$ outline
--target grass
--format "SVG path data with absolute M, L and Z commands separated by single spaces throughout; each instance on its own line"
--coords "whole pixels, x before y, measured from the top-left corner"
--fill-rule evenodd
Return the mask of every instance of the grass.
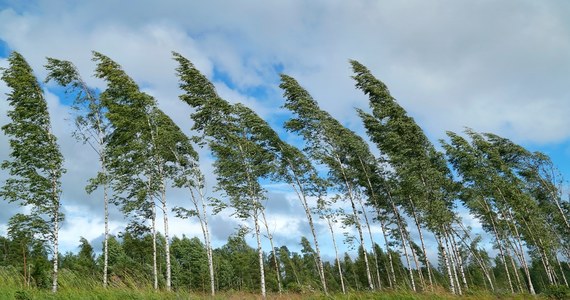
M 113 282 L 110 288 L 103 289 L 97 279 L 83 276 L 78 276 L 74 273 L 63 269 L 60 274 L 60 284 L 58 292 L 54 294 L 49 290 L 30 288 L 26 288 L 22 277 L 13 275 L 18 273 L 12 268 L 0 268 L 0 300 L 6 299 L 27 300 L 41 299 L 68 300 L 82 299 L 89 300 L 133 300 L 144 299 L 155 300 L 202 299 L 227 299 L 231 300 L 252 299 L 261 299 L 260 295 L 249 292 L 234 291 L 217 293 L 216 297 L 212 298 L 207 294 L 183 291 L 172 292 L 156 291 L 147 286 L 140 286 L 134 280 L 124 279 L 119 282 Z M 345 300 L 364 300 L 368 299 L 391 300 L 442 300 L 465 299 L 473 300 L 510 299 L 514 300 L 535 299 L 548 299 L 540 296 L 501 294 L 494 294 L 484 291 L 479 292 L 471 291 L 465 296 L 454 296 L 443 290 L 438 290 L 433 293 L 418 293 L 398 290 L 399 291 L 365 292 L 351 292 L 346 295 L 341 294 L 325 295 L 321 293 L 285 293 L 281 295 L 274 293 L 268 295 L 268 299 L 277 300 L 294 299 L 303 299 L 326 300 L 332 299 Z

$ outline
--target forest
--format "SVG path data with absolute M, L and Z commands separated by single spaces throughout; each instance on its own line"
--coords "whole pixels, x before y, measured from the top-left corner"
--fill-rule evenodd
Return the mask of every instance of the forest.
M 141 90 L 140 86 L 111 58 L 93 51 L 94 76 L 107 84 L 103 91 L 87 85 L 73 62 L 49 57 L 44 64 L 49 76 L 40 82 L 22 55 L 12 51 L 1 77 L 8 87 L 8 123 L 1 128 L 10 141 L 9 157 L 2 157 L 2 167 L 8 175 L 0 190 L 2 200 L 24 207 L 26 212 L 13 215 L 7 223 L 7 235 L 0 238 L 0 291 L 21 300 L 78 290 L 95 291 L 116 291 L 117 300 L 132 291 L 149 291 L 134 297 L 163 299 L 177 295 L 196 295 L 206 297 L 308 297 L 358 295 L 371 298 L 396 293 L 413 297 L 520 297 L 540 295 L 562 299 L 570 296 L 570 202 L 563 177 L 546 154 L 531 151 L 494 133 L 482 133 L 468 128 L 463 132 L 447 132 L 447 138 L 435 144 L 390 93 L 387 86 L 358 61 L 350 60 L 355 88 L 369 98 L 369 109 L 356 109 L 366 133 L 360 136 L 326 111 L 295 78 L 280 74 L 284 102 L 281 108 L 289 115 L 279 132 L 252 109 L 240 103 L 233 104 L 219 96 L 212 82 L 181 54 L 173 52 L 178 80 L 180 105 L 190 106 L 193 136 L 189 136 L 159 107 L 155 98 Z M 59 232 L 63 223 L 61 178 L 65 175 L 64 158 L 52 129 L 42 84 L 50 82 L 61 86 L 70 102 L 71 121 L 77 142 L 88 144 L 98 157 L 98 169 L 85 187 L 86 194 L 101 190 L 100 208 L 105 220 L 103 250 L 99 255 L 85 237 L 80 239 L 78 253 L 59 251 Z M 309 230 L 306 236 L 294 237 L 302 249 L 299 253 L 275 242 L 269 224 L 272 217 L 266 210 L 269 183 L 286 184 L 295 195 Z M 224 210 L 242 223 L 221 248 L 212 246 L 210 219 Z M 179 218 L 199 224 L 201 236 L 170 236 L 168 219 Z M 214 193 L 208 193 L 198 149 L 208 149 L 216 179 Z M 116 205 L 130 224 L 118 236 L 109 233 L 109 206 Z M 481 223 L 485 237 L 473 232 L 458 213 L 460 206 Z M 187 206 L 170 207 L 168 191 L 173 188 L 185 191 Z M 333 260 L 326 260 L 320 245 L 324 240 L 333 244 Z M 341 253 L 339 243 L 351 243 L 353 251 Z M 327 225 L 327 235 L 317 233 L 316 223 Z M 288 136 L 299 138 L 300 144 L 290 144 Z M 255 245 L 246 243 L 253 236 Z

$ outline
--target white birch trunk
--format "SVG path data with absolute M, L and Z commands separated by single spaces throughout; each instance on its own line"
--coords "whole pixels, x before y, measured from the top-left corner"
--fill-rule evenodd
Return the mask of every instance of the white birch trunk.
M 564 270 L 560 261 L 556 253 L 555 252 L 554 256 L 559 267 L 560 272 L 564 282 L 567 287 L 570 287 L 564 272 Z
M 258 216 L 257 212 L 254 212 L 253 218 L 254 216 L 255 233 L 257 242 L 258 258 L 259 262 L 260 278 L 260 284 L 262 299 L 265 300 L 266 298 L 266 292 L 265 275 L 264 270 L 263 251 L 261 246 L 260 231 Z
M 54 217 L 53 238 L 53 263 L 52 286 L 52 292 L 56 294 L 58 287 L 58 245 L 59 241 L 58 237 L 59 229 L 59 199 L 56 200 L 56 205 L 54 213 Z
M 165 239 L 165 243 L 164 248 L 165 246 L 166 266 L 166 290 L 171 292 L 171 259 L 170 252 L 169 235 L 169 231 L 168 212 L 166 200 L 166 190 L 165 179 L 163 178 L 161 182 L 161 199 L 163 215 L 164 229 Z
M 153 252 L 153 288 L 158 291 L 158 280 L 157 261 L 157 254 L 156 235 L 157 237 L 156 230 L 156 208 L 153 202 L 152 205 L 152 211 L 151 224 Z
M 381 281 L 379 269 L 378 256 L 375 248 L 375 244 L 371 230 L 370 224 L 368 218 L 364 205 L 361 198 L 359 197 L 358 196 L 359 203 L 362 210 L 362 213 L 364 216 L 365 221 L 367 229 L 372 246 L 372 252 L 374 256 L 375 265 L 376 269 L 377 286 L 377 290 L 382 288 L 381 283 Z
M 389 270 L 390 274 L 388 276 L 389 287 L 393 289 L 395 282 L 396 284 L 395 274 L 392 256 L 391 253 L 391 248 L 390 248 L 386 232 L 386 227 L 385 223 L 379 215 L 379 219 L 383 236 L 385 242 L 387 254 L 389 261 L 389 265 L 390 269 Z
M 405 257 L 409 274 L 410 279 L 410 283 L 413 291 L 416 291 L 415 280 L 414 278 L 410 260 L 409 255 L 407 249 L 405 235 L 406 237 L 406 235 L 404 231 L 406 230 L 401 227 L 403 226 L 398 226 L 400 233 L 400 237 L 402 245 L 402 247 Z M 397 214 L 396 219 L 397 217 L 399 223 L 401 224 L 401 218 L 399 214 Z
M 455 285 L 450 265 L 450 262 L 445 249 L 445 245 L 442 243 L 440 235 L 436 235 L 436 239 L 437 239 L 440 250 L 444 259 L 444 264 L 445 262 L 449 282 L 450 286 L 450 290 L 452 294 L 456 294 Z
M 515 277 L 516 281 L 518 285 L 519 292 L 523 293 L 524 289 L 519 275 L 519 271 L 517 266 L 512 255 L 509 255 L 511 263 Z
M 448 252 L 451 267 L 455 284 L 456 292 L 457 290 L 458 295 L 462 295 L 462 290 L 459 282 L 459 278 L 457 272 L 457 263 L 456 259 L 455 254 L 450 245 L 451 244 L 448 237 L 446 232 L 444 230 L 444 238 L 446 251 Z
M 357 230 L 360 244 L 364 250 L 363 252 L 366 271 L 368 282 L 369 289 L 372 290 L 374 289 L 374 285 L 372 279 L 368 257 L 364 241 L 360 220 L 358 216 L 358 212 L 356 208 L 355 202 L 355 198 L 353 194 L 353 187 L 349 182 L 345 170 L 339 157 L 335 155 L 335 158 L 340 167 L 348 194 L 350 202 L 351 202 L 351 206 L 353 213 L 354 220 Z
M 320 250 L 311 211 L 305 195 L 304 189 L 298 178 L 296 173 L 292 171 L 295 182 L 292 185 L 301 203 L 306 215 L 310 228 L 314 243 L 317 263 L 317 266 L 324 294 L 328 294 L 325 276 L 324 272 L 324 268 L 320 252 Z M 292 162 L 288 161 L 289 165 Z
M 337 246 L 335 237 L 334 232 L 330 218 L 326 217 L 327 223 L 330 231 L 335 252 L 335 255 L 337 263 L 339 275 L 341 283 L 341 286 L 343 294 L 346 294 L 346 290 L 344 280 L 343 272 L 342 272 L 340 260 Z
M 481 199 L 481 200 L 485 206 L 487 212 L 489 216 L 495 237 L 495 239 L 497 243 L 503 264 L 507 277 L 508 283 L 512 294 L 513 293 L 514 295 L 514 290 L 511 277 L 510 274 L 506 260 L 505 254 L 503 248 L 503 242 L 501 238 L 499 236 L 495 223 L 491 210 L 488 204 L 485 200 Z
M 455 239 L 454 235 L 448 232 L 448 237 L 449 235 L 451 245 L 456 257 L 458 266 L 459 266 L 459 271 L 461 276 L 462 282 L 466 291 L 468 290 L 468 285 L 465 274 L 463 266 L 463 260 Z M 450 227 L 451 229 L 451 224 Z
M 506 210 L 509 215 L 508 220 L 504 211 L 502 211 L 503 216 L 507 219 L 507 222 L 513 233 L 514 228 L 515 238 L 516 238 L 518 251 L 514 251 L 516 252 L 520 251 L 519 258 L 526 275 L 528 284 L 529 291 L 532 295 L 536 295 L 530 274 L 529 270 L 528 265 L 524 256 L 524 251 L 522 247 L 522 243 L 520 234 L 515 223 L 515 220 L 512 215 L 509 209 Z M 497 187 L 497 190 L 503 199 L 504 203 L 508 204 L 504 195 L 501 189 Z
M 418 218 L 412 198 L 410 197 L 409 199 L 413 209 L 412 212 L 413 217 L 417 228 L 420 240 L 423 254 L 425 258 L 426 262 L 426 266 L 428 274 L 428 279 L 430 284 L 430 288 L 433 292 L 433 282 L 431 269 L 425 244 L 423 236 L 423 233 L 421 229 L 421 225 Z
M 266 229 L 268 240 L 269 238 L 271 249 L 272 249 L 273 259 L 275 267 L 278 286 L 278 291 L 280 295 L 282 292 L 282 286 L 281 281 L 280 270 L 279 265 L 277 260 L 277 256 L 273 242 L 272 234 L 270 232 L 266 217 L 264 210 L 261 210 L 261 212 L 263 220 L 264 225 Z
M 103 281 L 103 285 L 106 289 L 108 285 L 108 247 L 109 225 L 109 203 L 107 187 L 106 181 L 103 186 L 104 208 L 104 225 L 105 229 L 104 236 L 104 260 Z M 106 174 L 105 168 L 103 167 L 104 174 Z
M 451 229 L 455 236 L 457 236 L 464 245 L 470 252 L 473 256 L 484 274 L 490 286 L 492 291 L 495 291 L 494 284 L 490 275 L 490 273 L 488 269 L 485 265 L 482 259 L 478 253 L 472 249 L 471 248 L 469 244 L 465 242 L 465 241 L 452 227 Z M 469 235 L 467 230 L 462 223 L 459 223 L 459 225 L 462 229 L 466 236 L 467 236 L 470 240 Z

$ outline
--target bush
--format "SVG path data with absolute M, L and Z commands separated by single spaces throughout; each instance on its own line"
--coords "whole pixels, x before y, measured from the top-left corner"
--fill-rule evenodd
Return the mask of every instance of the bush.
M 558 285 L 560 286 L 551 286 L 547 288 L 544 292 L 544 295 L 550 299 L 555 299 L 559 300 L 566 299 L 570 299 L 570 288 L 564 286 Z
M 32 300 L 32 298 L 30 294 L 27 291 L 21 290 L 17 291 L 16 292 L 14 298 L 16 300 Z

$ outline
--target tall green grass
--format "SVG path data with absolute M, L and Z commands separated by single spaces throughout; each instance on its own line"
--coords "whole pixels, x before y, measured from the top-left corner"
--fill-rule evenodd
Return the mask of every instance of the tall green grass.
M 12 267 L 0 267 L 0 299 L 33 300 L 37 299 L 72 300 L 81 299 L 92 300 L 133 300 L 144 299 L 155 300 L 202 299 L 211 299 L 209 295 L 186 291 L 165 292 L 153 290 L 151 284 L 135 275 L 124 276 L 120 278 L 114 276 L 110 280 L 110 287 L 105 290 L 102 286 L 99 278 L 79 275 L 66 269 L 61 269 L 59 277 L 59 290 L 55 295 L 48 289 L 27 288 L 24 279 L 17 270 Z M 452 295 L 443 291 L 432 293 L 416 293 L 409 291 L 384 291 L 380 292 L 352 292 L 346 295 L 340 294 L 326 295 L 319 293 L 299 293 L 269 294 L 268 299 L 313 299 L 318 300 L 322 299 L 355 300 L 377 299 L 384 300 L 447 300 L 458 299 L 481 300 L 504 299 L 520 300 L 529 299 L 548 299 L 544 297 L 534 297 L 527 295 L 493 294 L 483 291 L 472 291 L 461 297 Z M 219 292 L 214 299 L 262 299 L 258 294 L 235 291 Z

